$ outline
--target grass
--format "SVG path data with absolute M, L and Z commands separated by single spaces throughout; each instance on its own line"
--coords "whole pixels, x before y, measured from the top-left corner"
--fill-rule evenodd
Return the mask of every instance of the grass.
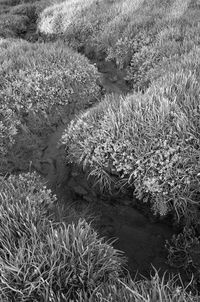
M 21 165 L 27 168 L 31 159 L 31 154 L 37 154 L 37 150 L 43 139 L 51 133 L 53 128 L 61 124 L 64 118 L 66 123 L 69 122 L 75 113 L 86 108 L 96 101 L 100 95 L 100 89 L 96 82 L 99 77 L 97 70 L 87 59 L 71 50 L 62 43 L 39 44 L 39 43 L 32 44 L 25 41 L 4 39 L 0 45 L 0 84 L 2 88 L 0 94 L 0 104 L 3 117 L 2 121 L 3 133 L 1 144 L 5 151 L 7 157 L 9 157 L 7 152 L 10 152 L 10 160 L 15 167 L 16 157 L 20 157 Z M 16 143 L 14 149 L 9 142 Z M 13 119 L 16 123 L 12 124 Z
M 66 301 L 70 299 L 76 299 L 79 293 L 84 293 L 89 296 L 98 284 L 117 277 L 121 271 L 118 252 L 111 246 L 98 239 L 96 234 L 85 221 L 80 220 L 77 226 L 73 224 L 67 227 L 66 225 L 50 226 L 45 236 L 42 241 L 41 236 L 32 236 L 30 242 L 21 240 L 17 251 L 13 252 L 9 260 L 1 264 L 2 277 L 0 286 L 3 290 L 2 299 L 15 298 L 15 301 L 24 301 L 24 299 L 36 299 L 36 301 L 48 301 L 49 298 L 53 301 Z
M 40 14 L 47 6 L 52 4 L 54 1 L 46 0 L 36 0 L 32 1 L 28 0 L 16 0 L 10 1 L 2 0 L 0 3 L 0 14 L 1 18 L 0 25 L 0 37 L 9 38 L 24 38 L 31 41 L 36 41 L 39 37 L 37 33 L 37 20 Z
M 145 279 L 137 282 L 135 282 L 129 278 L 120 280 L 118 278 L 117 282 L 110 283 L 108 286 L 102 286 L 98 294 L 98 298 L 93 301 L 101 301 L 110 302 L 114 301 L 141 302 L 150 302 L 154 301 L 159 302 L 193 302 L 198 301 L 199 298 L 197 294 L 188 293 L 187 290 L 190 284 L 184 286 L 180 277 L 176 276 L 168 277 L 164 274 L 161 278 L 155 269 L 155 274 L 151 276 L 150 280 Z
M 166 16 L 170 19 L 177 19 L 179 18 L 184 14 L 188 7 L 191 1 L 192 0 L 188 0 L 182 1 L 178 0 L 174 2 L 170 10 L 170 12 L 168 16 Z
M 123 253 L 113 248 L 111 242 L 107 242 L 97 234 L 91 225 L 83 218 L 79 219 L 76 224 L 72 222 L 68 224 L 60 222 L 54 222 L 53 217 L 49 214 L 52 207 L 56 202 L 56 197 L 45 187 L 42 179 L 36 173 L 27 173 L 29 174 L 12 175 L 6 179 L 1 177 L 0 182 L 1 191 L 0 198 L 1 221 L 0 226 L 0 266 L 1 270 L 0 281 L 0 296 L 2 301 L 20 302 L 25 301 L 50 301 L 54 302 L 71 300 L 88 302 L 113 301 L 129 301 L 148 302 L 152 301 L 167 302 L 195 302 L 199 300 L 197 294 L 186 291 L 193 283 L 185 285 L 179 277 L 159 277 L 158 271 L 148 280 L 144 279 L 137 282 L 133 281 L 129 276 L 125 277 L 123 266 L 127 263 Z
M 149 22 L 151 22 L 151 17 L 159 12 L 161 15 L 165 13 L 167 5 L 164 2 L 160 3 L 152 0 L 148 5 L 144 0 L 130 1 L 129 0 L 116 2 L 110 1 L 105 1 L 89 2 L 90 8 L 82 7 L 81 0 L 78 1 L 79 7 L 71 6 L 74 11 L 63 9 L 61 15 L 57 14 L 60 6 L 60 10 L 69 4 L 69 2 L 65 2 L 56 6 L 49 7 L 41 16 L 41 20 L 39 24 L 39 30 L 47 34 L 63 34 L 66 39 L 70 42 L 72 46 L 85 49 L 86 54 L 91 55 L 95 52 L 99 55 L 102 54 L 110 57 L 111 52 L 115 52 L 116 43 L 119 43 L 121 39 L 124 40 L 124 38 L 130 40 L 130 44 L 128 48 L 128 57 L 130 54 L 134 38 L 132 32 L 135 32 L 133 27 L 147 27 Z M 74 14 L 74 18 L 70 19 L 71 14 Z M 62 17 L 62 21 L 55 21 Z M 51 22 L 51 26 L 49 27 L 49 22 Z M 123 45 L 121 49 L 123 53 Z M 129 60 L 125 57 L 125 61 Z M 60 24 L 58 26 L 54 24 Z
M 138 302 L 197 302 L 200 298 L 195 290 L 199 282 L 199 187 L 200 183 L 199 150 L 199 97 L 200 65 L 199 4 L 197 0 L 174 1 L 152 0 L 103 0 L 34 1 L 26 0 L 0 0 L 0 154 L 0 299 L 5 302 L 42 301 L 62 302 L 66 301 L 91 302 L 133 301 Z M 67 125 L 61 141 L 65 148 L 66 161 L 80 165 L 92 175 L 102 190 L 112 194 L 114 189 L 121 191 L 127 187 L 142 202 L 148 202 L 154 214 L 163 216 L 172 215 L 180 230 L 167 244 L 169 253 L 168 260 L 171 266 L 185 269 L 187 275 L 193 279 L 188 285 L 177 276 L 160 276 L 158 272 L 148 280 L 142 278 L 138 283 L 126 275 L 124 268 L 126 262 L 123 253 L 113 248 L 112 243 L 100 238 L 94 227 L 91 213 L 71 205 L 65 208 L 45 185 L 42 179 L 35 173 L 8 175 L 15 168 L 28 170 L 30 160 L 37 160 L 43 141 L 64 121 Z M 91 59 L 113 61 L 118 69 L 124 69 L 126 73 L 125 81 L 133 91 L 128 96 L 108 95 L 99 103 L 100 94 L 98 70 L 83 55 L 77 54 L 75 50 L 83 53 Z M 36 41 L 40 35 L 41 40 L 60 40 L 54 43 L 30 43 L 16 39 L 20 37 Z
M 199 168 L 198 161 L 199 117 L 199 107 L 198 103 L 199 89 L 198 81 L 199 77 L 199 52 L 198 48 L 182 58 L 181 62 L 171 65 L 171 69 L 158 79 L 145 94 L 132 94 L 126 97 L 107 96 L 103 102 L 89 111 L 79 116 L 72 122 L 63 135 L 63 144 L 67 145 L 66 154 L 67 159 L 80 164 L 89 168 L 91 175 L 95 175 L 102 188 L 111 191 L 113 186 L 120 188 L 124 186 L 130 187 L 139 199 L 151 201 L 154 212 L 165 216 L 169 211 L 175 212 L 178 220 L 183 216 L 193 218 L 188 214 L 198 203 L 198 194 L 199 182 L 198 178 Z
M 118 278 L 122 273 L 125 260 L 121 252 L 115 249 L 95 232 L 91 226 L 83 218 L 78 220 L 77 224 L 54 223 L 49 215 L 51 207 L 56 203 L 56 197 L 46 188 L 38 175 L 29 173 L 16 176 L 11 176 L 6 179 L 2 178 L 0 184 L 1 188 L 0 201 L 1 214 L 0 233 L 1 244 L 0 245 L 0 265 L 1 269 L 0 282 L 0 296 L 2 301 L 50 301 L 69 301 L 69 299 L 75 299 L 80 294 L 91 295 L 94 289 L 104 282 Z
M 153 0 L 148 2 L 144 1 L 119 1 L 115 2 L 111 1 L 107 1 L 87 2 L 87 6 L 83 7 L 80 0 L 70 7 L 70 11 L 63 8 L 71 4 L 68 1 L 48 8 L 43 12 L 39 26 L 39 30 L 47 35 L 51 35 L 60 36 L 68 42 L 70 46 L 91 58 L 111 60 L 121 69 L 126 69 L 127 75 L 125 78 L 132 89 L 137 91 L 139 89 L 143 91 L 149 87 L 151 83 L 147 73 L 165 58 L 169 58 L 174 55 L 190 51 L 194 45 L 198 45 L 199 36 L 198 32 L 199 20 L 199 5 L 194 1 L 176 1 L 159 1 Z M 177 17 L 172 17 L 174 11 L 177 13 Z M 162 34 L 166 35 L 161 39 Z
M 45 33 L 58 33 L 62 32 L 77 18 L 77 14 L 83 9 L 88 7 L 95 1 L 93 0 L 82 1 L 78 0 L 71 0 L 69 1 L 65 1 L 54 5 L 49 7 L 46 10 L 45 9 L 41 15 L 41 20 L 39 26 L 40 30 Z
M 1 30 L 0 32 L 0 36 L 5 38 L 9 37 L 14 38 L 20 36 L 26 32 L 27 31 L 28 21 L 28 17 L 27 17 L 23 15 L 21 16 L 9 14 L 10 15 L 5 14 L 3 15 L 1 15 L 0 26 Z

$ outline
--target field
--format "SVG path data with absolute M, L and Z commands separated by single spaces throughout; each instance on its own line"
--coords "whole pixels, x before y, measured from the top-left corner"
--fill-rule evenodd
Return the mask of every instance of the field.
M 63 302 L 67 301 L 88 302 L 200 302 L 200 111 L 200 0 L 34 0 L 0 0 L 0 214 L 0 300 L 7 302 Z

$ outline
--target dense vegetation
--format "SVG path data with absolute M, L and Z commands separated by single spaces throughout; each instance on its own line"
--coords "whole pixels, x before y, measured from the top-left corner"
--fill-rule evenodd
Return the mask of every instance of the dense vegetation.
M 187 55 L 182 56 L 179 62 L 177 57 L 175 62 L 169 63 L 168 69 L 144 94 L 140 93 L 132 94 L 126 97 L 107 96 L 103 102 L 94 108 L 73 120 L 63 136 L 63 143 L 67 145 L 67 157 L 86 166 L 90 166 L 91 174 L 96 175 L 103 189 L 111 189 L 111 185 L 119 187 L 130 186 L 139 199 L 146 201 L 150 199 L 155 213 L 165 215 L 170 211 L 175 211 L 179 220 L 183 215 L 189 224 L 189 219 L 197 222 L 196 215 L 198 204 L 199 182 L 199 112 L 199 55 L 199 49 L 194 49 Z
M 95 67 L 89 64 L 87 59 L 66 47 L 64 48 L 61 43 L 42 44 L 36 43 L 32 44 L 22 40 L 10 40 L 6 39 L 1 41 L 0 48 L 0 80 L 1 88 L 0 95 L 1 105 L 0 110 L 2 117 L 1 121 L 3 130 L 1 136 L 0 145 L 3 151 L 0 156 L 7 159 L 11 166 L 10 169 L 23 167 L 33 160 L 32 156 L 37 157 L 37 151 L 42 139 L 57 125 L 64 119 L 67 123 L 77 111 L 87 107 L 99 96 L 99 88 L 96 83 L 98 77 L 98 73 Z M 3 168 L 8 170 L 8 166 Z
M 200 80 L 200 5 L 198 0 L 185 1 L 131 0 L 74 0 L 60 1 L 0 0 L 0 268 L 0 297 L 2 301 L 22 302 L 101 301 L 172 302 L 199 301 L 200 297 L 186 287 L 179 278 L 159 277 L 157 271 L 150 280 L 133 281 L 124 268 L 126 261 L 121 252 L 113 248 L 112 243 L 100 238 L 87 215 L 83 218 L 77 211 L 74 221 L 56 222 L 53 214 L 58 204 L 57 197 L 48 189 L 40 175 L 29 171 L 31 163 L 37 162 L 46 139 L 64 122 L 65 128 L 61 143 L 66 149 L 66 163 L 74 163 L 82 166 L 94 177 L 102 190 L 110 194 L 116 189 L 120 191 L 126 188 L 142 202 L 149 203 L 154 214 L 172 218 L 181 231 L 167 243 L 169 263 L 179 268 L 184 268 L 190 277 L 195 277 L 192 284 L 197 290 L 200 280 L 200 237 L 199 226 L 200 160 L 199 156 Z M 96 67 L 88 59 L 113 61 L 117 68 L 125 71 L 125 79 L 131 90 L 129 95 L 105 95 L 99 102 L 102 95 L 99 83 L 100 76 Z
M 0 0 L 0 36 L 6 38 L 19 38 L 17 37 L 25 38 L 30 41 L 34 41 L 38 39 L 37 30 L 37 21 L 41 12 L 49 5 L 53 2 L 50 0 L 11 0 Z
M 1 217 L 0 231 L 1 243 L 0 255 L 1 259 L 0 296 L 2 301 L 68 301 L 79 296 L 86 297 L 102 282 L 106 282 L 114 280 L 119 277 L 122 270 L 123 259 L 120 253 L 102 239 L 98 238 L 97 234 L 85 220 L 80 219 L 77 225 L 71 224 L 67 225 L 62 223 L 56 224 L 51 221 L 47 214 L 50 207 L 56 201 L 56 197 L 52 195 L 50 191 L 45 188 L 40 178 L 34 174 L 29 173 L 16 176 L 11 176 L 7 179 L 1 179 L 1 193 L 0 197 Z

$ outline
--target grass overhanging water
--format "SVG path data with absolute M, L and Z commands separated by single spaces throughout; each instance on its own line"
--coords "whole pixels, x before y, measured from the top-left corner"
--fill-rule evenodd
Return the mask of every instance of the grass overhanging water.
M 199 130 L 200 30 L 200 5 L 198 0 L 184 1 L 106 0 L 90 1 L 74 0 L 60 1 L 0 0 L 0 161 L 0 242 L 0 297 L 2 301 L 28 301 L 84 301 L 197 302 L 200 298 L 195 290 L 199 288 L 199 257 L 200 253 L 199 214 L 199 184 L 200 180 L 199 153 Z M 149 203 L 154 214 L 162 216 L 170 215 L 181 231 L 167 243 L 169 264 L 178 268 L 184 268 L 192 282 L 186 285 L 179 277 L 160 277 L 157 271 L 149 280 L 135 281 L 125 274 L 124 268 L 126 261 L 123 254 L 98 235 L 87 217 L 76 217 L 76 222 L 55 222 L 50 213 L 57 204 L 57 198 L 45 185 L 42 178 L 36 173 L 16 173 L 17 170 L 30 170 L 30 163 L 40 157 L 44 139 L 52 133 L 63 121 L 67 124 L 62 136 L 61 146 L 65 147 L 65 162 L 77 164 L 88 170 L 102 190 L 112 194 L 112 190 L 127 188 L 142 202 Z M 102 96 L 100 78 L 97 68 L 86 59 L 84 55 L 93 60 L 112 61 L 117 68 L 125 72 L 125 80 L 131 92 L 127 96 L 106 95 L 99 101 Z

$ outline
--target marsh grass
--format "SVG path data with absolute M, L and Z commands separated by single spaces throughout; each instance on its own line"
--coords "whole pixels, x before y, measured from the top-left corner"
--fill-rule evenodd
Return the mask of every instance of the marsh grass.
M 111 283 L 107 286 L 103 286 L 101 290 L 99 291 L 97 300 L 93 301 L 106 301 L 104 302 L 125 301 L 146 302 L 150 302 L 154 301 L 159 302 L 194 302 L 198 301 L 199 296 L 187 291 L 191 284 L 184 285 L 180 277 L 178 276 L 168 276 L 165 274 L 160 278 L 158 271 L 155 270 L 155 274 L 148 280 L 147 279 L 136 282 L 129 278 L 123 280 L 118 279 L 117 282 Z
M 165 302 L 195 302 L 199 300 L 197 295 L 188 291 L 191 284 L 184 284 L 178 276 L 160 277 L 156 269 L 150 280 L 144 279 L 138 281 L 132 280 L 128 274 L 125 278 L 124 265 L 127 263 L 123 253 L 113 248 L 111 243 L 100 237 L 90 224 L 83 217 L 75 222 L 55 222 L 48 212 L 56 202 L 56 197 L 45 187 L 41 178 L 35 173 L 28 173 L 1 179 L 0 208 L 1 212 L 0 235 L 1 242 L 0 247 L 0 297 L 2 301 L 20 302 L 25 301 L 44 301 L 61 302 L 74 300 L 79 302 L 122 301 L 129 301 L 148 302 L 152 301 Z
M 99 76 L 97 69 L 84 57 L 74 52 L 62 43 L 39 44 L 39 43 L 32 44 L 22 40 L 16 41 L 4 39 L 0 45 L 0 84 L 2 88 L 0 94 L 0 109 L 2 113 L 2 127 L 8 130 L 3 130 L 2 147 L 5 151 L 7 158 L 9 152 L 11 165 L 7 169 L 11 169 L 16 166 L 16 159 L 20 157 L 21 167 L 27 168 L 29 164 L 30 160 L 34 160 L 34 152 L 37 157 L 37 149 L 40 149 L 44 138 L 48 137 L 54 128 L 61 124 L 64 118 L 66 122 L 71 120 L 74 114 L 90 105 L 97 100 L 100 94 L 100 88 L 96 83 Z M 14 143 L 16 147 L 12 148 L 12 144 L 8 144 L 9 141 Z
M 63 143 L 68 146 L 66 153 L 68 159 L 89 167 L 92 175 L 96 176 L 103 189 L 110 190 L 113 183 L 116 187 L 120 185 L 131 186 L 136 196 L 144 201 L 150 198 L 154 211 L 164 215 L 171 211 L 176 213 L 178 221 L 184 215 L 187 220 L 188 212 L 198 205 L 199 171 L 198 159 L 199 133 L 199 106 L 198 101 L 199 91 L 198 78 L 199 80 L 198 49 L 197 49 L 182 57 L 181 63 L 172 64 L 172 69 L 157 80 L 145 94 L 131 94 L 126 97 L 107 96 L 103 102 L 90 111 L 79 116 L 69 126 L 63 136 Z
M 123 253 L 113 248 L 111 244 L 100 238 L 91 226 L 84 218 L 80 219 L 75 223 L 70 223 L 54 222 L 49 214 L 52 207 L 56 201 L 56 197 L 46 188 L 38 175 L 29 173 L 16 176 L 11 176 L 6 179 L 2 178 L 1 183 L 0 206 L 1 210 L 0 237 L 1 241 L 0 248 L 0 265 L 1 269 L 0 280 L 0 296 L 3 301 L 69 301 L 69 299 L 75 299 L 79 293 L 83 293 L 89 296 L 96 287 L 100 284 L 119 277 L 122 273 L 125 260 Z
M 90 175 L 95 177 L 102 190 L 112 194 L 113 189 L 122 190 L 126 186 L 143 202 L 150 202 L 153 212 L 162 216 L 172 213 L 176 222 L 188 226 L 168 243 L 169 255 L 168 259 L 171 264 L 185 269 L 194 274 L 195 280 L 186 285 L 178 276 L 160 276 L 156 270 L 155 275 L 137 282 L 124 275 L 125 258 L 123 253 L 113 248 L 112 243 L 100 237 L 93 227 L 94 218 L 90 210 L 78 208 L 70 204 L 63 208 L 49 189 L 45 187 L 42 179 L 34 173 L 0 177 L 0 300 L 7 302 L 62 302 L 66 301 L 89 302 L 133 301 L 138 302 L 197 302 L 200 298 L 192 287 L 199 282 L 199 238 L 196 231 L 199 227 L 199 187 L 200 183 L 199 148 L 199 96 L 200 64 L 199 5 L 197 1 L 131 0 L 105 1 L 84 0 L 50 1 L 52 5 L 42 12 L 38 23 L 40 31 L 47 35 L 61 38 L 69 42 L 43 43 L 31 44 L 6 37 L 15 38 L 26 33 L 29 19 L 37 20 L 39 12 L 47 4 L 37 7 L 29 0 L 16 1 L 0 0 L 1 17 L 0 24 L 0 83 L 1 87 L 0 98 L 0 173 L 5 176 L 11 158 L 14 165 L 19 163 L 24 167 L 30 159 L 37 145 L 38 138 L 48 136 L 54 126 L 62 122 L 62 117 L 67 115 L 69 123 L 62 137 L 62 143 L 65 147 L 67 161 L 77 163 L 90 170 Z M 69 45 L 91 57 L 102 58 L 113 61 L 119 69 L 126 69 L 126 80 L 134 91 L 126 96 L 109 95 L 100 103 L 85 112 L 99 97 L 98 72 L 84 57 L 69 49 Z M 14 153 L 8 154 L 14 146 Z

